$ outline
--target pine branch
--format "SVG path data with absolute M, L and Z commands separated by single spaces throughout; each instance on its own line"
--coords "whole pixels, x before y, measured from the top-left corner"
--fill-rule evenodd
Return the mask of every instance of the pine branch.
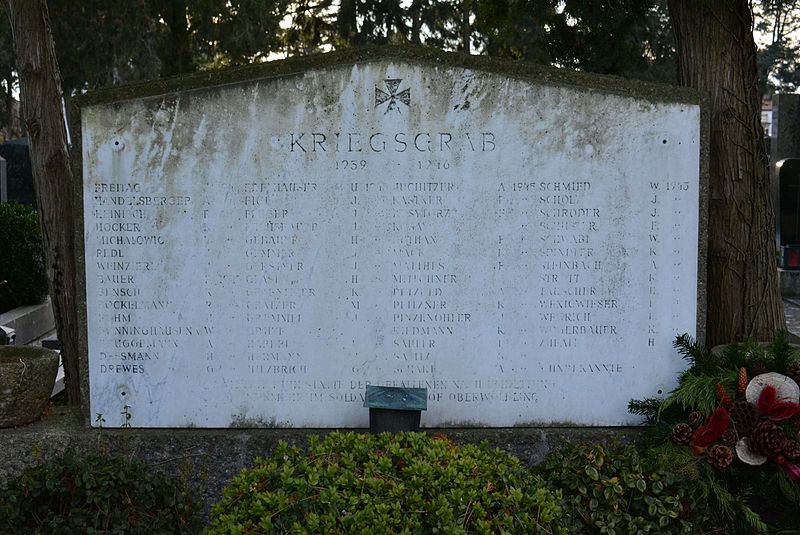
M 788 332 L 785 330 L 779 330 L 776 334 L 773 341 L 769 347 L 769 353 L 772 357 L 768 367 L 773 371 L 781 373 L 785 373 L 788 366 L 796 357 L 796 353 L 795 349 L 788 340 Z
M 763 522 L 761 518 L 758 514 L 748 507 L 743 503 L 743 502 L 739 502 L 739 504 L 742 514 L 750 526 L 758 533 L 768 533 L 768 528 L 767 524 Z
M 742 367 L 750 368 L 755 364 L 763 362 L 765 353 L 761 347 L 751 339 L 747 339 L 742 343 L 737 343 L 729 344 L 722 353 L 719 364 L 721 367 L 738 369 Z
M 697 356 L 702 356 L 702 349 L 697 341 L 687 333 L 680 334 L 673 343 L 674 346 L 682 356 L 683 359 L 691 363 L 689 364 L 695 365 Z
M 716 507 L 714 508 L 723 519 L 732 523 L 736 515 L 736 511 L 739 500 L 728 491 L 714 476 L 712 473 L 710 477 L 705 477 L 704 479 L 710 491 L 710 496 L 715 502 Z
M 720 383 L 730 392 L 735 392 L 738 379 L 738 369 L 726 369 L 716 368 L 714 375 L 702 374 L 693 368 L 683 373 L 680 378 L 679 385 L 659 407 L 659 418 L 665 410 L 675 405 L 679 405 L 685 412 L 698 411 L 710 414 L 719 404 L 716 396 L 715 385 Z
M 659 410 L 663 400 L 656 398 L 646 398 L 641 400 L 630 400 L 628 403 L 628 411 L 632 414 L 643 416 L 647 425 L 654 425 L 658 420 Z
M 673 344 L 681 355 L 683 359 L 690 363 L 690 368 L 694 369 L 710 371 L 719 366 L 715 357 L 708 352 L 692 337 L 685 333 L 676 338 Z

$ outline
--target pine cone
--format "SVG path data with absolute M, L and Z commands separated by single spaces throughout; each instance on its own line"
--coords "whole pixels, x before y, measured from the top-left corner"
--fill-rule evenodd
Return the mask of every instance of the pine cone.
M 787 442 L 787 438 L 781 428 L 772 421 L 767 420 L 759 423 L 754 429 L 751 435 L 751 447 L 757 452 L 768 457 L 771 457 L 780 453 Z
M 718 444 L 714 444 L 708 451 L 707 457 L 710 464 L 716 468 L 721 469 L 727 468 L 732 463 L 734 456 L 733 450 L 730 447 Z
M 786 375 L 795 381 L 800 386 L 800 361 L 794 361 L 788 365 L 786 371 Z
M 754 377 L 761 374 L 766 373 L 769 371 L 766 366 L 762 363 L 756 363 L 752 365 L 752 374 L 750 374 Z
M 722 435 L 721 440 L 724 445 L 732 447 L 737 443 L 739 437 L 735 429 L 729 427 Z
M 721 406 L 728 408 L 734 403 L 730 396 L 727 390 L 720 382 L 715 385 L 716 394 Z
M 739 436 L 744 436 L 749 434 L 759 421 L 759 416 L 755 407 L 746 401 L 737 401 L 729 408 L 729 414 L 736 430 Z
M 782 452 L 784 456 L 791 459 L 795 459 L 800 458 L 800 443 L 794 440 L 787 440 L 783 448 Z
M 693 431 L 690 425 L 684 423 L 680 423 L 675 426 L 672 431 L 672 440 L 674 444 L 679 445 L 688 445 L 691 439 Z
M 690 413 L 688 417 L 688 422 L 690 426 L 694 429 L 698 428 L 705 423 L 707 419 L 707 415 L 699 411 L 695 411 Z
M 749 380 L 746 368 L 742 366 L 739 371 L 737 389 L 737 393 L 740 398 L 744 398 Z

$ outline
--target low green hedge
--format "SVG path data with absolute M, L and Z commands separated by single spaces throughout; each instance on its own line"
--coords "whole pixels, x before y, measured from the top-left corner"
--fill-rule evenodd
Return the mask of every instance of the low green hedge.
M 536 469 L 552 488 L 560 489 L 566 500 L 566 520 L 570 533 L 621 535 L 653 533 L 658 534 L 694 534 L 704 532 L 692 523 L 696 517 L 690 502 L 690 489 L 683 479 L 666 468 L 658 466 L 649 458 L 643 458 L 634 446 L 581 445 L 568 445 L 550 454 Z
M 27 469 L 18 477 L 9 481 L 0 488 L 0 533 L 27 534 L 105 533 L 126 534 L 197 534 L 200 530 L 198 506 L 179 481 L 148 470 L 142 465 L 127 459 L 95 455 L 79 458 L 70 450 L 60 457 Z
M 541 479 L 522 466 L 518 459 L 483 445 L 456 446 L 444 436 L 433 438 L 421 433 L 368 435 L 351 433 L 331 433 L 323 439 L 313 437 L 307 452 L 282 442 L 276 452 L 268 458 L 258 460 L 255 467 L 243 471 L 225 490 L 222 499 L 213 509 L 209 534 L 276 533 L 360 533 L 368 534 L 489 533 L 567 533 L 560 525 L 560 496 L 546 488 Z

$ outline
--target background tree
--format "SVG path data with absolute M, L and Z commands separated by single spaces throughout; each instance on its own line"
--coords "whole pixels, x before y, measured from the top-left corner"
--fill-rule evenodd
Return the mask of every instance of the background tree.
M 127 2 L 111 0 L 48 0 L 59 63 L 63 76 L 63 92 L 68 96 L 91 89 L 192 72 L 202 69 L 241 65 L 265 60 L 270 53 L 281 48 L 281 30 L 279 26 L 290 0 L 138 0 Z
M 19 90 L 14 57 L 12 35 L 8 17 L 0 17 L 0 55 L 0 87 L 2 91 L 0 98 L 0 133 L 3 141 L 20 137 L 22 133 L 20 118 L 21 112 L 19 102 L 13 97 Z
M 556 12 L 556 1 L 514 0 L 503 2 L 484 0 L 479 5 L 478 29 L 481 35 L 482 48 L 488 55 L 520 60 L 547 65 L 557 63 L 554 35 L 558 33 L 566 26 L 565 16 Z
M 605 74 L 614 74 L 627 77 L 674 83 L 676 77 L 674 43 L 664 0 L 616 0 L 562 1 L 517 0 L 497 1 L 483 0 L 480 4 L 478 24 L 485 52 L 491 55 Z
M 333 47 L 336 33 L 335 20 L 333 9 L 333 0 L 296 0 L 291 2 L 289 8 L 291 23 L 282 33 L 281 40 L 281 49 L 287 56 L 298 55 L 304 55 L 328 49 Z
M 466 4 L 459 0 L 449 0 L 437 2 L 436 0 L 421 0 L 416 7 L 412 3 L 411 8 L 412 23 L 416 23 L 418 27 L 412 34 L 412 41 L 445 50 L 455 50 L 463 47 L 464 31 L 463 24 L 464 16 L 477 15 L 475 2 Z M 474 37 L 474 30 L 470 33 L 470 37 Z M 465 5 L 468 9 L 464 11 Z
M 700 90 L 709 97 L 710 138 L 708 264 L 707 289 L 708 306 L 706 336 L 710 346 L 752 336 L 759 339 L 771 339 L 775 332 L 786 325 L 778 286 L 776 250 L 774 243 L 774 214 L 771 201 L 762 128 L 760 122 L 760 97 L 751 12 L 747 0 L 712 2 L 692 0 L 668 0 L 677 44 L 680 83 Z
M 756 18 L 755 29 L 766 37 L 767 44 L 758 51 L 758 62 L 762 94 L 778 90 L 789 92 L 796 91 L 800 86 L 800 27 L 800 0 L 758 0 L 753 5 Z
M 205 9 L 201 10 L 196 6 L 188 11 L 188 18 L 198 20 L 195 51 L 197 66 L 201 69 L 216 68 L 220 66 L 238 66 L 256 62 L 266 61 L 271 53 L 280 50 L 282 30 L 280 24 L 289 6 L 289 0 L 242 0 L 236 1 L 206 0 Z
M 68 0 L 48 0 L 48 6 L 53 34 L 57 47 L 57 57 L 62 77 L 62 89 L 67 96 L 95 88 L 134 82 L 157 77 L 162 64 L 158 55 L 158 43 L 162 33 L 161 24 L 151 18 L 146 11 L 144 1 L 118 2 L 111 0 L 83 0 L 79 2 Z
M 448 50 L 465 49 L 464 40 L 467 34 L 471 50 L 478 53 L 642 79 L 673 82 L 677 79 L 675 45 L 665 0 L 324 0 L 132 0 L 124 3 L 111 0 L 47 0 L 66 94 L 197 70 L 263 61 L 280 53 L 287 56 L 361 45 L 408 41 Z M 796 34 L 800 33 L 800 0 L 754 0 L 757 29 L 770 40 L 758 53 L 764 90 L 793 90 L 800 86 L 797 62 L 799 52 Z M 0 73 L 14 73 L 11 54 L 0 54 Z M 9 29 L 0 25 L 0 38 L 10 39 Z

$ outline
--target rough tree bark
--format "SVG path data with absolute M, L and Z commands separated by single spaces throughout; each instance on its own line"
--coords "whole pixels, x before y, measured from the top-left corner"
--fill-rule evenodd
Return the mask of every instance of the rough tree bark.
M 23 121 L 29 137 L 33 174 L 43 238 L 44 251 L 58 335 L 61 344 L 68 401 L 74 405 L 80 405 L 80 382 L 78 368 L 76 301 L 76 283 L 73 224 L 72 178 L 61 98 L 61 83 L 50 28 L 46 0 L 7 0 L 6 7 L 11 24 L 23 107 Z
M 708 303 L 706 336 L 709 346 L 741 339 L 748 336 L 764 340 L 771 339 L 776 331 L 785 327 L 777 272 L 773 209 L 771 200 L 762 128 L 760 124 L 760 99 L 755 45 L 752 32 L 752 17 L 747 0 L 669 0 L 668 4 L 677 42 L 680 84 L 699 89 L 708 96 L 710 103 L 710 181 L 707 290 Z

